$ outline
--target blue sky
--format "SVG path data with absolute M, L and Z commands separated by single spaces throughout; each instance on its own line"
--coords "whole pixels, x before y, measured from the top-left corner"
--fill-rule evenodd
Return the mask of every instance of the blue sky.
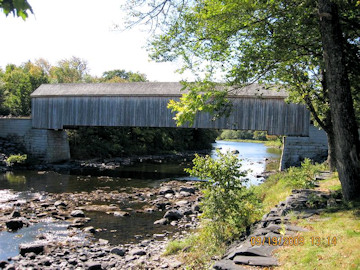
M 146 40 L 150 35 L 147 31 L 139 29 L 132 29 L 124 32 L 112 30 L 114 24 L 123 25 L 125 15 L 121 9 L 121 5 L 125 1 L 116 0 L 29 0 L 35 14 L 30 16 L 25 22 L 20 18 L 14 18 L 11 14 L 7 17 L 1 12 L 0 17 L 0 31 L 2 38 L 0 53 L 0 67 L 4 68 L 9 63 L 20 64 L 29 60 L 40 58 L 46 59 L 52 64 L 56 64 L 57 61 L 74 56 L 87 60 L 91 75 L 101 76 L 102 72 L 114 69 L 124 69 L 128 71 L 145 73 L 150 81 L 178 81 L 187 77 L 175 74 L 175 70 L 180 67 L 174 63 L 155 63 L 150 61 L 145 48 Z

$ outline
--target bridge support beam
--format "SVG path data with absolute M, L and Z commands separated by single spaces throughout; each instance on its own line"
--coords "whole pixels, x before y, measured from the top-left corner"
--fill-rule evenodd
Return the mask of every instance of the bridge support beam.
M 6 138 L 11 136 L 13 140 L 17 141 L 23 145 L 28 153 L 35 158 L 50 163 L 64 161 L 70 159 L 70 148 L 66 132 L 63 130 L 58 130 L 32 129 L 32 119 L 28 118 L 4 118 L 0 120 L 0 137 Z
M 283 138 L 283 149 L 280 164 L 280 169 L 281 171 L 292 166 L 300 166 L 301 162 L 306 158 L 309 158 L 316 162 L 324 162 L 327 158 L 328 149 L 327 136 L 324 131 L 319 129 L 312 125 L 310 125 L 309 130 L 309 136 L 305 137 L 287 136 Z

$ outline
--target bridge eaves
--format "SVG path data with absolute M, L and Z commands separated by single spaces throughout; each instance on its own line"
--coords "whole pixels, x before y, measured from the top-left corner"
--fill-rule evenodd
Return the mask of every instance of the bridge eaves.
M 134 82 L 130 83 L 84 83 L 62 84 L 43 84 L 31 94 L 31 98 L 50 97 L 61 97 L 100 96 L 106 97 L 109 96 L 134 96 L 171 97 L 179 97 L 187 91 L 182 91 L 183 85 L 177 82 Z M 273 98 L 284 99 L 288 96 L 285 91 L 278 88 L 267 89 L 263 86 L 258 84 L 253 84 L 248 86 L 239 88 L 229 87 L 229 97 L 232 98 L 246 97 L 253 98 L 257 97 L 262 98 Z M 219 86 L 219 88 L 224 88 L 224 86 Z

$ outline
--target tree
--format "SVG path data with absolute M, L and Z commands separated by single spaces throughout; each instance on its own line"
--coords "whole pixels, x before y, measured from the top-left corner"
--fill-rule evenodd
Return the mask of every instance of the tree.
M 11 13 L 15 16 L 20 17 L 25 20 L 28 16 L 28 12 L 29 10 L 32 14 L 33 12 L 33 11 L 31 7 L 27 1 L 25 0 L 2 0 L 0 3 L 0 10 L 1 8 L 6 16 L 7 16 Z
M 103 81 L 108 82 L 146 82 L 147 80 L 146 75 L 141 73 L 128 71 L 122 70 L 116 69 L 118 70 L 113 70 L 104 72 L 102 76 Z
M 26 116 L 30 115 L 31 111 L 31 103 L 30 94 L 39 87 L 43 83 L 48 83 L 48 78 L 44 71 L 39 66 L 35 65 L 29 61 L 22 65 L 18 66 L 11 64 L 7 65 L 5 71 L 0 78 L 0 92 L 3 93 L 3 100 L 2 104 L 3 108 L 2 113 L 7 114 L 9 113 L 16 116 Z
M 206 89 L 195 86 L 177 102 L 172 102 L 169 107 L 177 111 L 177 120 L 181 123 L 191 119 L 198 111 L 219 111 L 219 106 L 227 105 L 226 94 L 230 91 L 239 91 L 239 86 L 259 81 L 269 85 L 280 84 L 289 91 L 291 100 L 305 103 L 316 121 L 328 134 L 332 164 L 336 162 L 345 198 L 349 200 L 360 196 L 359 151 L 358 135 L 350 89 L 358 100 L 359 91 L 358 82 L 360 77 L 359 58 L 359 24 L 360 12 L 355 0 L 333 2 L 326 0 L 270 0 L 226 0 L 172 1 L 160 0 L 152 2 L 147 10 L 140 6 L 133 5 L 134 13 L 140 14 L 140 19 L 150 21 L 157 16 L 162 16 L 162 31 L 150 41 L 150 50 L 152 58 L 158 61 L 172 61 L 180 58 L 184 64 L 184 68 L 207 73 L 206 84 L 221 74 L 224 81 L 234 87 L 223 90 L 213 87 Z M 326 45 L 326 41 L 330 44 L 338 44 L 337 48 L 344 56 L 334 58 L 342 61 L 329 61 L 323 54 L 333 58 Z M 324 27 L 331 25 L 328 17 L 336 18 L 336 30 L 330 31 L 334 37 L 330 40 Z M 342 76 L 338 77 L 330 70 L 335 64 L 345 67 Z M 329 11 L 318 13 L 325 4 L 334 7 Z M 344 86 L 333 86 L 337 77 Z M 348 141 L 353 147 L 342 145 L 340 141 Z M 350 162 L 345 153 L 352 156 Z M 140 4 L 145 1 L 131 1 Z M 349 65 L 355 67 L 348 70 Z M 351 186 L 352 192 L 346 185 Z M 346 82 L 346 76 L 350 81 Z
M 58 62 L 57 66 L 53 66 L 50 70 L 51 83 L 77 83 L 84 82 L 87 78 L 89 72 L 86 61 L 77 57 L 73 57 L 69 59 L 64 59 Z
M 325 64 L 325 78 L 328 89 L 331 109 L 331 116 L 333 124 L 334 141 L 336 148 L 336 152 L 337 168 L 345 199 L 354 199 L 360 197 L 360 145 L 358 132 L 358 128 L 355 117 L 349 79 L 343 45 L 344 44 L 342 31 L 340 23 L 338 5 L 328 0 L 319 0 L 320 29 L 322 40 Z

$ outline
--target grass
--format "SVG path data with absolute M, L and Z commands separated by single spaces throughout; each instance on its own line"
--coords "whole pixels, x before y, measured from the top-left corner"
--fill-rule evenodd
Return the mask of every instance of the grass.
M 351 270 L 360 269 L 360 202 L 348 204 L 344 203 L 334 208 L 330 208 L 325 212 L 311 218 L 304 220 L 298 220 L 297 225 L 304 227 L 310 230 L 309 232 L 304 232 L 297 235 L 304 238 L 304 246 L 282 247 L 276 252 L 280 265 L 279 269 L 324 269 L 328 270 L 333 269 L 347 269 Z M 331 178 L 320 182 L 320 190 L 340 191 L 341 186 L 336 174 Z
M 338 204 L 336 208 L 329 208 L 321 214 L 308 219 L 302 220 L 297 219 L 295 215 L 291 218 L 291 222 L 308 229 L 310 231 L 298 233 L 297 237 L 303 237 L 304 241 L 304 245 L 300 246 L 280 247 L 274 254 L 278 259 L 280 266 L 272 269 L 325 269 L 327 270 L 338 269 L 360 270 L 360 202 L 356 203 L 346 203 Z M 180 241 L 175 241 L 170 243 L 165 254 L 176 254 L 177 258 L 183 261 L 187 269 L 210 269 L 213 257 L 220 258 L 227 248 L 224 242 L 222 246 L 215 246 L 211 239 L 207 239 L 206 228 L 203 227 L 187 239 Z M 305 175 L 309 172 L 317 172 L 325 169 L 323 165 L 315 165 L 307 168 L 308 172 L 304 172 L 304 168 L 299 171 L 295 170 L 290 170 L 287 172 L 279 172 L 269 177 L 266 182 L 255 188 L 258 196 L 262 198 L 264 213 L 267 212 L 277 204 L 285 199 L 292 191 L 297 183 L 289 180 L 292 176 Z M 336 172 L 331 178 L 320 181 L 320 187 L 316 189 L 332 192 L 341 192 L 341 186 Z

